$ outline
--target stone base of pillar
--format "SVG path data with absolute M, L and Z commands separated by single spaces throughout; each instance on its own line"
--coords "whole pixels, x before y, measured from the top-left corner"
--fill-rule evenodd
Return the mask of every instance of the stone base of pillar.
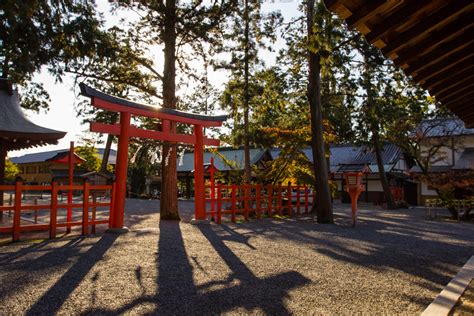
M 125 227 L 121 228 L 110 228 L 105 231 L 106 233 L 115 234 L 121 234 L 128 233 L 130 231 L 129 228 Z
M 210 221 L 207 219 L 201 220 L 193 218 L 190 222 L 192 225 L 210 225 Z

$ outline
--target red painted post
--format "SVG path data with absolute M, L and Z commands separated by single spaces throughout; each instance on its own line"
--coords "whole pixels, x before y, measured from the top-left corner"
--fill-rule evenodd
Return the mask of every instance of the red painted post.
M 87 235 L 89 232 L 88 225 L 89 227 L 89 190 L 90 192 L 88 180 L 84 182 L 83 191 L 83 204 L 82 225 L 82 235 Z
M 110 200 L 109 215 L 109 228 L 111 228 L 113 217 L 113 211 L 115 208 L 114 204 L 115 206 L 116 188 L 116 182 L 113 182 L 112 184 L 112 188 L 110 196 Z
M 261 186 L 262 185 L 258 184 L 256 186 L 256 215 L 257 219 L 260 219 L 261 217 Z
M 287 201 L 288 209 L 288 216 L 291 216 L 292 214 L 292 192 L 291 181 L 288 182 L 287 190 L 287 194 L 288 202 Z
M 95 225 L 96 217 L 96 209 L 97 209 L 96 205 L 97 201 L 97 197 L 96 194 L 92 194 L 93 198 L 92 218 L 93 225 L 92 226 L 91 231 L 94 235 L 96 232 L 96 223 Z
M 22 182 L 18 180 L 15 184 L 15 201 L 14 210 L 13 231 L 13 241 L 18 241 L 20 238 L 20 228 L 21 214 Z
M 296 190 L 297 190 L 296 193 L 296 207 L 297 215 L 300 215 L 300 187 L 299 183 L 297 183 Z
M 210 179 L 211 199 L 211 217 L 214 221 L 215 219 L 215 189 L 214 166 L 214 157 L 211 157 L 210 160 Z
M 244 190 L 244 217 L 247 222 L 249 220 L 249 216 L 250 198 L 249 191 L 250 183 L 249 185 L 248 183 L 243 186 Z
M 278 188 L 278 207 L 277 211 L 279 216 L 282 216 L 282 188 L 281 183 L 279 183 Z
M 222 208 L 222 187 L 221 183 L 218 183 L 217 188 L 217 224 L 221 224 L 221 220 L 222 214 L 221 212 Z
M 34 221 L 36 225 L 38 221 L 38 211 L 36 208 L 34 211 Z M 36 197 L 34 200 L 34 205 L 38 205 L 38 202 Z
M 52 184 L 51 191 L 51 202 L 50 223 L 50 239 L 52 239 L 56 238 L 57 220 L 57 197 L 58 195 L 57 182 L 53 182 Z
M 268 186 L 267 184 L 268 203 L 267 207 L 268 217 L 270 218 L 272 217 L 273 203 L 273 188 L 271 184 L 269 184 Z
M 69 187 L 73 185 L 74 163 L 74 143 L 72 140 L 70 143 L 70 148 L 68 156 L 68 181 Z M 69 224 L 72 220 L 72 207 L 68 205 L 67 212 L 67 233 L 71 233 L 71 225 Z M 72 192 L 73 194 L 72 188 L 68 190 L 67 202 L 69 205 L 72 204 Z
M 195 125 L 194 130 L 196 141 L 194 155 L 194 169 L 195 191 L 195 220 L 206 220 L 205 201 L 205 190 L 204 177 L 203 154 L 204 143 L 203 140 L 203 127 L 200 125 Z
M 308 211 L 308 188 L 305 184 L 304 188 L 305 202 L 305 212 L 307 215 Z
M 128 112 L 120 112 L 120 133 L 118 143 L 118 148 L 116 160 L 116 193 L 114 199 L 114 207 L 112 211 L 110 228 L 115 229 L 121 229 L 124 225 L 124 217 L 125 201 L 127 185 L 128 152 L 130 131 L 130 124 L 131 114 Z
M 236 221 L 236 194 L 237 188 L 235 184 L 232 185 L 231 200 L 232 205 L 231 208 L 231 220 L 234 224 Z

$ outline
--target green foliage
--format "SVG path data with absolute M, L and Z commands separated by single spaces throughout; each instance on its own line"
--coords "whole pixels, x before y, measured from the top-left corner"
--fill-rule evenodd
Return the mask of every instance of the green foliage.
M 83 159 L 86 160 L 77 166 L 82 170 L 89 171 L 98 171 L 100 170 L 101 162 L 98 152 L 96 148 L 88 145 L 84 145 L 86 146 L 79 146 L 75 148 L 75 153 Z
M 59 80 L 64 73 L 64 67 L 69 63 L 96 53 L 105 33 L 101 31 L 103 20 L 96 14 L 94 2 L 84 0 L 74 1 L 26 1 L 4 0 L 0 2 L 0 31 L 2 42 L 0 54 L 1 60 L 1 77 L 6 78 L 19 86 L 22 96 L 22 106 L 35 110 L 48 108 L 49 96 L 44 89 L 42 83 L 31 82 L 32 76 L 46 66 L 48 71 Z
M 17 164 L 12 163 L 10 160 L 11 159 L 6 159 L 5 164 L 5 174 L 4 176 L 6 181 L 13 181 L 17 175 L 21 173 L 21 171 Z

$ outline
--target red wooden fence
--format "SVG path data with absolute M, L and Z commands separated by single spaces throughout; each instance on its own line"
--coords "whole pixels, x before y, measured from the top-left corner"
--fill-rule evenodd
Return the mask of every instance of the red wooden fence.
M 40 231 L 49 231 L 49 238 L 55 238 L 57 233 L 57 228 L 65 227 L 69 230 L 73 226 L 82 226 L 82 234 L 85 235 L 89 233 L 89 229 L 92 225 L 91 233 L 95 233 L 95 225 L 102 224 L 110 224 L 110 216 L 106 219 L 97 219 L 96 216 L 97 207 L 109 207 L 109 215 L 113 205 L 113 198 L 115 195 L 115 183 L 112 185 L 90 185 L 87 181 L 82 185 L 59 185 L 54 181 L 51 186 L 33 185 L 25 185 L 21 182 L 16 182 L 16 185 L 0 185 L 0 191 L 15 191 L 14 205 L 0 205 L 0 212 L 9 212 L 13 211 L 13 220 L 11 226 L 4 227 L 0 227 L 0 233 L 11 233 L 13 241 L 19 241 L 21 232 Z M 22 204 L 22 195 L 24 191 L 51 191 L 51 200 L 50 204 L 37 205 L 37 203 L 33 204 Z M 38 210 L 50 210 L 49 223 L 26 225 L 21 225 L 21 213 L 27 211 L 35 211 L 35 222 L 37 222 L 37 217 L 36 215 Z M 58 192 L 68 190 L 82 191 L 82 202 L 78 203 L 58 203 Z M 72 209 L 75 208 L 82 208 L 82 214 L 81 220 L 77 221 L 58 221 L 58 210 L 63 209 Z M 111 191 L 110 202 L 97 202 L 94 192 L 109 190 Z M 88 213 L 92 207 L 92 213 Z
M 214 220 L 220 225 L 223 215 L 230 215 L 232 223 L 236 221 L 236 215 L 242 215 L 246 221 L 253 213 L 257 218 L 261 218 L 264 213 L 271 218 L 275 213 L 280 216 L 286 215 L 290 216 L 294 213 L 299 215 L 303 213 L 307 214 L 313 201 L 315 201 L 315 193 L 309 187 L 305 186 L 288 184 L 289 185 L 278 185 L 274 186 L 270 185 L 255 184 L 233 185 L 215 184 L 211 183 L 211 185 L 206 186 L 206 200 L 211 208 L 206 210 L 206 215 Z

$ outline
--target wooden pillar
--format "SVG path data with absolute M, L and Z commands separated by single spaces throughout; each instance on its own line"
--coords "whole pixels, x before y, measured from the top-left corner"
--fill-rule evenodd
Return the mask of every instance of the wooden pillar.
M 68 158 L 68 185 L 71 186 L 73 185 L 74 163 L 74 143 L 72 140 L 70 143 L 70 148 Z M 67 233 L 71 233 L 71 227 L 70 223 L 72 222 L 72 207 L 68 206 L 67 213 Z M 73 193 L 72 189 L 69 189 L 68 192 L 67 203 L 70 205 L 72 204 L 72 193 Z
M 196 137 L 196 141 L 194 153 L 194 165 L 195 199 L 195 220 L 206 220 L 205 207 L 205 189 L 204 180 L 203 151 L 204 147 L 203 136 L 203 129 L 201 125 L 195 125 L 194 132 Z
M 120 117 L 120 132 L 116 162 L 116 193 L 114 197 L 114 206 L 110 228 L 115 229 L 121 229 L 124 225 L 124 214 L 126 191 L 128 160 L 129 137 L 130 133 L 129 131 L 131 115 L 127 112 L 121 112 Z
M 210 178 L 211 202 L 211 217 L 214 221 L 215 219 L 215 186 L 214 167 L 214 159 L 212 156 L 210 159 Z

